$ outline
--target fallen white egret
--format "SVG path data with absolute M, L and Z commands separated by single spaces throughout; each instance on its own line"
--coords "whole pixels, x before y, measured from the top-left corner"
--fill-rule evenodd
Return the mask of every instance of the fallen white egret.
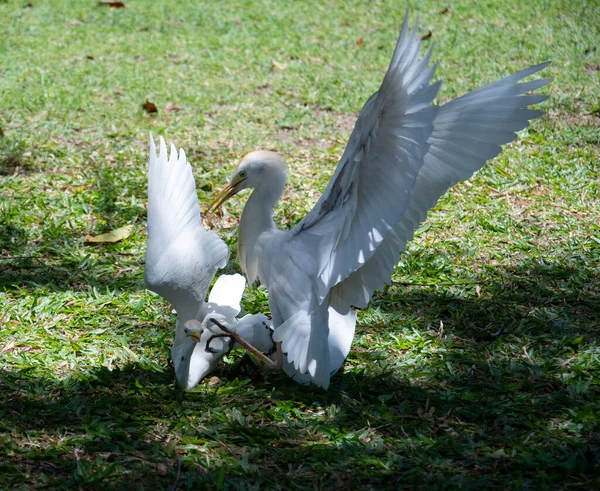
M 173 145 L 169 157 L 164 140 L 160 138 L 160 151 L 157 157 L 154 141 L 151 136 L 148 170 L 148 239 L 145 270 L 145 281 L 149 289 L 160 295 L 172 305 L 177 312 L 176 331 L 171 353 L 178 383 L 186 390 L 191 390 L 212 370 L 223 355 L 233 348 L 230 337 L 221 337 L 225 334 L 216 321 L 239 336 L 244 338 L 261 351 L 270 351 L 273 346 L 269 319 L 262 314 L 248 315 L 238 321 L 236 317 L 241 310 L 240 302 L 245 285 L 245 278 L 240 274 L 220 276 L 213 287 L 207 302 L 203 300 L 218 269 L 226 265 L 230 253 L 225 243 L 214 232 L 203 229 L 193 174 L 183 150 L 178 153 Z
M 250 153 L 241 160 L 228 184 L 209 207 L 209 212 L 243 189 L 254 188 L 240 218 L 238 249 L 240 264 L 251 284 L 258 278 L 267 287 L 275 331 L 273 337 L 281 346 L 287 362 L 316 385 L 327 388 L 333 368 L 342 364 L 331 356 L 346 357 L 354 334 L 354 319 L 350 306 L 366 307 L 374 291 L 383 287 L 390 277 L 399 255 L 441 195 L 458 182 L 466 179 L 501 151 L 501 145 L 513 141 L 516 132 L 528 126 L 528 121 L 543 114 L 527 107 L 545 101 L 546 96 L 526 94 L 547 84 L 549 79 L 518 83 L 522 79 L 543 69 L 548 63 L 533 66 L 439 106 L 432 104 L 441 82 L 430 83 L 436 67 L 429 67 L 431 49 L 422 60 L 419 56 L 420 42 L 416 25 L 410 33 L 405 19 L 390 65 L 379 89 L 365 104 L 333 176 L 317 205 L 290 231 L 278 231 L 272 217 L 274 208 L 282 193 L 287 177 L 283 159 L 275 152 L 259 151 Z

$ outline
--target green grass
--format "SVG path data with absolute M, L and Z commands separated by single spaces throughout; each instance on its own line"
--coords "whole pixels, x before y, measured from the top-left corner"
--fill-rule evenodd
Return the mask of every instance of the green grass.
M 238 158 L 256 147 L 283 152 L 294 174 L 276 216 L 283 227 L 295 224 L 316 200 L 333 171 L 358 111 L 383 77 L 406 6 L 400 1 L 286 2 L 276 0 L 215 2 L 128 1 L 125 11 L 96 6 L 96 1 L 9 2 L 0 2 L 0 456 L 0 485 L 5 488 L 166 489 L 176 483 L 179 489 L 370 489 L 428 486 L 434 488 L 592 488 L 600 486 L 600 226 L 600 27 L 600 5 L 594 1 L 449 2 L 450 13 L 439 14 L 446 5 L 431 1 L 412 2 L 412 11 L 434 43 L 443 101 L 529 65 L 550 59 L 547 113 L 474 178 L 450 191 L 439 203 L 402 258 L 386 294 L 376 294 L 368 309 L 361 311 L 353 350 L 328 392 L 296 386 L 283 375 L 239 368 L 240 353 L 229 356 L 211 379 L 183 397 L 176 391 L 169 356 L 174 319 L 167 304 L 143 288 L 147 134 L 163 135 L 188 151 L 204 207 L 224 184 Z M 134 232 L 126 241 L 112 246 L 83 246 L 83 236 L 134 223 Z M 245 196 L 225 206 L 230 218 L 215 222 L 233 250 L 236 238 L 235 223 Z M 265 291 L 251 288 L 243 299 L 246 312 L 268 311 Z M 159 107 L 153 117 L 140 108 L 147 98 Z M 165 113 L 166 103 L 176 103 L 182 110 Z M 272 61 L 288 65 L 285 70 L 272 70 Z M 233 260 L 227 271 L 240 270 Z

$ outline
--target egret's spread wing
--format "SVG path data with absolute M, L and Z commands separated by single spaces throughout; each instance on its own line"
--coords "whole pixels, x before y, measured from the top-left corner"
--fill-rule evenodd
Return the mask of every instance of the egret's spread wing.
M 436 67 L 428 68 L 430 53 L 419 60 L 420 39 L 416 27 L 410 33 L 405 19 L 391 63 L 379 90 L 367 101 L 360 114 L 340 162 L 322 197 L 311 211 L 292 231 L 293 240 L 303 240 L 316 249 L 318 264 L 317 292 L 321 302 L 332 287 L 345 279 L 365 263 L 398 222 L 407 208 L 416 179 L 427 152 L 437 110 L 431 103 L 439 88 L 439 83 L 429 84 Z
M 221 275 L 214 284 L 210 292 L 208 300 L 208 312 L 218 312 L 228 317 L 235 318 L 241 310 L 241 298 L 246 285 L 246 281 L 243 275 L 237 274 L 232 275 Z
M 229 257 L 229 251 L 226 245 L 214 232 L 208 231 L 202 227 L 200 211 L 191 168 L 182 149 L 179 154 L 173 145 L 169 157 L 164 140 L 160 138 L 160 151 L 158 157 L 152 136 L 150 142 L 150 156 L 148 166 L 148 242 L 146 255 L 145 280 L 149 289 L 157 293 L 170 302 L 177 311 L 194 311 L 198 313 L 203 303 L 209 286 L 218 268 L 224 267 Z
M 449 188 L 459 182 L 468 178 L 501 151 L 501 145 L 514 139 L 516 132 L 528 126 L 530 120 L 543 115 L 541 111 L 526 108 L 544 101 L 548 96 L 526 94 L 549 83 L 551 79 L 542 79 L 524 83 L 516 82 L 545 68 L 549 63 L 543 63 L 523 70 L 494 83 L 471 92 L 440 107 L 434 122 L 434 129 L 428 140 L 429 148 L 414 184 L 409 202 L 400 219 L 375 252 L 362 267 L 332 289 L 332 297 L 343 304 L 365 307 L 374 291 L 381 288 L 390 277 L 398 258 L 398 253 L 406 248 L 406 243 L 412 239 L 414 231 L 425 218 L 428 211 Z
M 515 138 L 515 132 L 527 126 L 529 120 L 542 114 L 526 107 L 546 100 L 545 96 L 524 94 L 545 85 L 549 79 L 517 84 L 522 79 L 544 68 L 546 64 L 531 67 L 459 98 L 440 107 L 431 105 L 440 83 L 430 84 L 435 67 L 427 68 L 430 52 L 419 62 L 418 55 L 420 44 L 415 28 L 409 35 L 406 18 L 392 60 L 380 89 L 364 106 L 336 171 L 319 202 L 293 230 L 295 240 L 302 240 L 318 253 L 318 276 L 315 287 L 321 302 L 334 287 L 332 294 L 340 304 L 365 306 L 374 290 L 381 287 L 389 278 L 397 258 L 428 211 L 448 188 L 471 175 L 501 151 L 501 145 Z

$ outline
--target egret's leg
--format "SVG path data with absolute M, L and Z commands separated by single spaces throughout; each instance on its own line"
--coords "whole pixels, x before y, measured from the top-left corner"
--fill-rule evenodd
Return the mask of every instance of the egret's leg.
M 281 364 L 273 361 L 266 356 L 259 350 L 246 341 L 242 338 L 235 332 L 227 328 L 214 318 L 209 319 L 222 330 L 226 333 L 225 336 L 230 337 L 236 342 L 249 352 L 253 354 L 260 360 L 268 367 L 272 369 L 276 369 L 281 368 Z
M 280 326 L 283 322 L 283 318 L 276 302 L 270 300 L 274 299 L 271 296 L 269 303 L 271 310 L 272 318 L 272 322 L 273 326 Z M 276 352 L 276 359 L 275 363 L 277 369 L 282 369 L 283 365 L 283 359 L 284 355 L 282 350 L 281 343 L 274 343 L 274 349 Z M 271 339 L 273 334 L 271 333 Z

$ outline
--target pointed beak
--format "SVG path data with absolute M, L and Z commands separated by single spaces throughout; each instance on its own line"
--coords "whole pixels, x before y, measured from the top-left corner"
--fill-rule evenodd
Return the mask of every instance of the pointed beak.
M 222 205 L 229 199 L 236 194 L 241 190 L 241 184 L 246 180 L 244 179 L 237 182 L 233 182 L 227 185 L 216 197 L 210 204 L 206 214 L 210 214 Z
M 194 331 L 190 332 L 189 336 L 190 336 L 198 343 L 200 342 L 201 336 L 203 332 L 203 330 L 201 331 Z

